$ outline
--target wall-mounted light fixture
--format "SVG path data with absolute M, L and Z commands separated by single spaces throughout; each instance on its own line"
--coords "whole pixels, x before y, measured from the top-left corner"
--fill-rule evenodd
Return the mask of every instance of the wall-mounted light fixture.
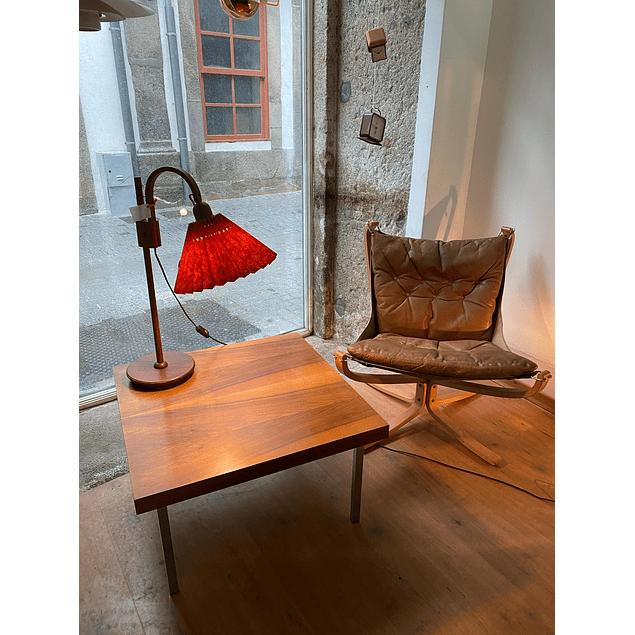
M 362 122 L 360 127 L 359 138 L 373 145 L 381 145 L 383 138 L 386 122 L 386 120 L 378 109 L 373 108 L 370 113 L 365 113 L 362 118 Z
M 386 48 L 386 44 L 387 40 L 384 29 L 382 27 L 373 29 L 366 32 L 367 45 L 372 57 L 372 62 L 375 62 L 387 59 Z
M 257 12 L 260 4 L 264 4 L 272 6 L 279 6 L 279 0 L 275 2 L 268 2 L 264 0 L 220 0 L 221 7 L 232 18 L 240 20 L 246 20 L 252 18 Z

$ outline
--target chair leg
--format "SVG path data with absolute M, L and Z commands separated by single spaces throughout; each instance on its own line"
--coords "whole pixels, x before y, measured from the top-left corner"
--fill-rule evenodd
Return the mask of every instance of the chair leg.
M 470 435 L 458 429 L 432 407 L 464 399 L 479 394 L 507 397 L 522 398 L 532 395 L 542 390 L 551 377 L 549 371 L 539 372 L 533 387 L 526 389 L 509 389 L 478 384 L 476 392 L 469 390 L 476 385 L 461 380 L 444 381 L 442 385 L 458 389 L 439 398 L 437 394 L 437 386 L 432 379 L 424 379 L 418 383 L 417 378 L 403 374 L 388 375 L 359 373 L 351 370 L 348 366 L 349 355 L 340 351 L 335 351 L 335 362 L 339 371 L 350 379 L 371 385 L 377 384 L 381 386 L 388 384 L 416 383 L 417 387 L 414 401 L 405 412 L 389 421 L 389 436 L 416 417 L 425 407 L 434 421 L 474 454 L 489 464 L 498 467 L 504 463 L 501 457 L 480 443 Z M 365 446 L 366 449 L 372 448 L 376 443 Z
M 466 399 L 477 395 L 473 392 L 467 392 L 458 390 L 446 393 L 441 396 L 437 395 L 437 385 L 432 384 L 431 388 L 434 388 L 434 395 L 431 395 L 431 402 L 438 406 L 447 404 Z
M 500 467 L 502 463 L 501 457 L 483 445 L 467 433 L 457 429 L 451 422 L 442 417 L 440 413 L 433 410 L 433 404 L 449 403 L 443 399 L 437 401 L 437 385 L 430 383 L 426 392 L 425 401 L 425 406 L 428 412 L 438 424 L 464 446 L 489 464 L 496 467 Z
M 410 407 L 405 412 L 389 421 L 389 435 L 408 423 L 418 415 L 425 405 L 426 385 L 425 381 L 416 385 L 416 391 L 414 399 Z
M 388 423 L 389 425 L 389 436 L 397 430 L 404 426 L 417 416 L 425 406 L 426 382 L 416 383 L 416 391 L 414 399 L 408 409 L 404 412 L 391 419 Z M 365 448 L 370 448 L 380 442 L 365 445 Z

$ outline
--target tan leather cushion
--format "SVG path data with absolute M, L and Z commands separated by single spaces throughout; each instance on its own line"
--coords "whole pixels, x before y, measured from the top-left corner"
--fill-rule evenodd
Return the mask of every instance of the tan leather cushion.
M 509 379 L 531 374 L 538 367 L 535 363 L 525 358 L 504 350 L 489 341 L 459 340 L 442 342 L 387 333 L 382 333 L 374 338 L 360 341 L 348 346 L 348 351 L 354 358 L 386 368 L 392 368 L 407 372 L 465 379 Z
M 371 257 L 378 332 L 398 333 L 408 336 L 437 340 L 492 339 L 493 317 L 504 272 L 507 240 L 504 236 L 469 240 L 437 241 L 407 238 L 376 233 L 372 235 Z

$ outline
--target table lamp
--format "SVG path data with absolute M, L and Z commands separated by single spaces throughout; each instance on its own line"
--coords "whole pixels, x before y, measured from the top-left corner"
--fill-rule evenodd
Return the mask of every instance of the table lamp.
M 176 386 L 188 380 L 194 372 L 194 361 L 190 355 L 176 351 L 163 351 L 159 323 L 150 252 L 161 245 L 159 226 L 155 213 L 154 185 L 158 176 L 165 172 L 174 172 L 184 179 L 190 188 L 195 220 L 189 224 L 179 265 L 174 293 L 187 294 L 217 287 L 260 270 L 272 262 L 277 254 L 257 239 L 221 214 L 214 214 L 209 204 L 203 201 L 199 187 L 190 174 L 177 168 L 165 166 L 154 170 L 149 176 L 146 183 L 144 205 L 141 180 L 135 179 L 138 205 L 130 210 L 136 223 L 138 243 L 143 250 L 155 347 L 155 353 L 146 355 L 128 365 L 126 373 L 130 381 L 136 388 L 148 390 L 161 390 Z M 208 331 L 197 325 L 196 331 L 210 338 Z

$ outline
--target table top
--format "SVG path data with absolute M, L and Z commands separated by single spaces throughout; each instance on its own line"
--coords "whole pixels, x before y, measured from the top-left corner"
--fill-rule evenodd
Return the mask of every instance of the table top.
M 298 333 L 278 336 L 190 352 L 196 364 L 193 377 L 180 386 L 160 391 L 144 391 L 133 388 L 125 373 L 127 364 L 113 368 L 136 512 L 142 513 L 383 439 L 388 436 L 388 425 L 326 361 Z

